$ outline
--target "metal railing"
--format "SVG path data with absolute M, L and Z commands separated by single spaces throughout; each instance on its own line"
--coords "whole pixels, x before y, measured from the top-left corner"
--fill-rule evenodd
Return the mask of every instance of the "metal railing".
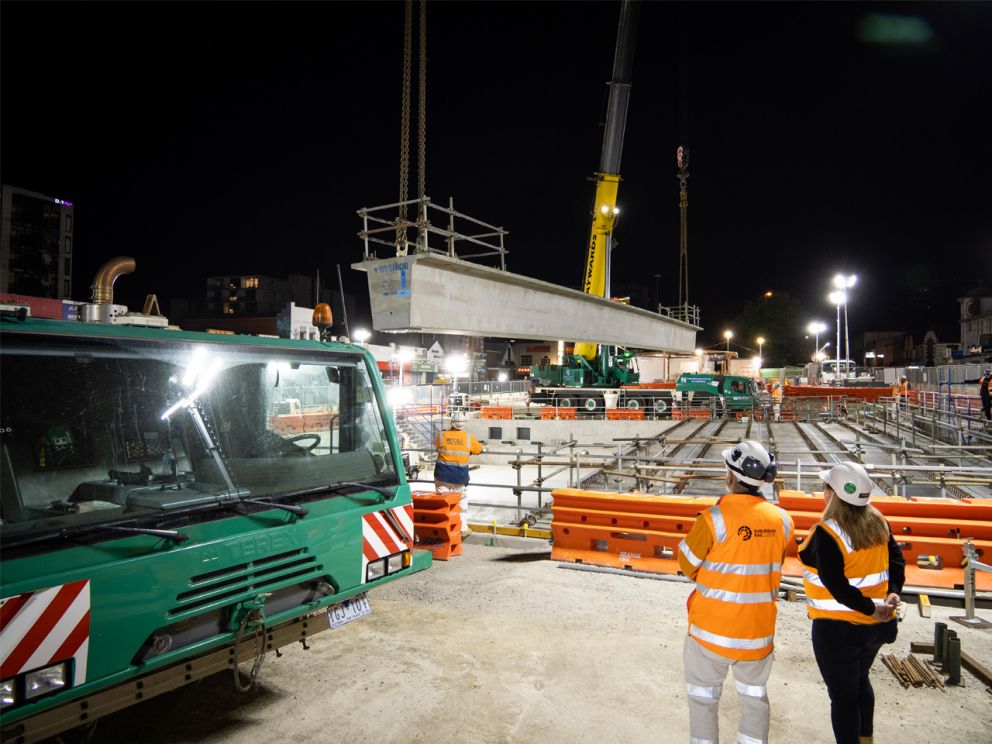
M 422 199 L 413 199 L 385 205 L 361 208 L 357 212 L 363 222 L 363 229 L 357 234 L 364 242 L 364 260 L 377 258 L 370 244 L 379 244 L 394 247 L 396 256 L 405 256 L 409 253 L 433 253 L 453 258 L 468 259 L 497 256 L 501 270 L 506 270 L 505 237 L 510 233 L 503 228 L 486 223 L 455 210 L 451 198 L 447 208 L 439 206 L 426 196 Z M 415 206 L 416 217 L 413 221 L 399 216 L 400 210 L 408 206 Z M 456 248 L 467 243 L 477 252 L 457 255 Z M 415 241 L 408 240 L 411 234 L 415 236 Z M 435 215 L 436 223 L 430 220 Z M 391 216 L 394 211 L 398 216 Z

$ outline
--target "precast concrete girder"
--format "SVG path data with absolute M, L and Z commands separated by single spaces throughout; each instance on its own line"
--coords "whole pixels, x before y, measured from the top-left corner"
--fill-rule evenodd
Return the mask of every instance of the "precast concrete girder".
M 352 268 L 367 272 L 374 329 L 383 332 L 414 332 L 493 337 L 554 339 L 590 342 L 677 353 L 692 353 L 699 327 L 648 311 L 528 277 L 434 253 L 422 253 L 387 259 L 375 259 L 353 264 Z

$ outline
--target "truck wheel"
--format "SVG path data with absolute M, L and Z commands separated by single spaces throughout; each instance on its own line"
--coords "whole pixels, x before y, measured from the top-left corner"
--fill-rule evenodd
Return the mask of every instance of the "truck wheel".
M 590 397 L 591 398 L 586 398 L 582 401 L 582 405 L 586 412 L 591 413 L 595 413 L 597 410 L 602 408 L 604 404 L 598 398 Z
M 660 417 L 665 416 L 669 410 L 669 404 L 667 400 L 663 398 L 659 398 L 654 401 L 653 409 L 655 416 Z
M 638 410 L 642 408 L 643 404 L 641 400 L 634 398 L 626 401 L 625 406 L 628 409 L 634 410 Z
M 560 398 L 556 398 L 554 402 L 558 407 L 568 408 L 575 407 L 572 399 L 565 397 Z

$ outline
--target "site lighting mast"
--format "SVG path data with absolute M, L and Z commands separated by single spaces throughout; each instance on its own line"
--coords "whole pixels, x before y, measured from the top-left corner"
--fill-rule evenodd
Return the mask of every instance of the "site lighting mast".
M 836 332 L 837 344 L 835 348 L 837 363 L 837 367 L 835 374 L 840 375 L 840 354 L 842 349 L 841 340 L 841 306 L 846 304 L 846 293 L 842 290 L 837 290 L 830 293 L 829 298 L 831 302 L 837 306 L 837 319 Z
M 760 359 L 763 355 L 762 352 L 762 348 L 766 340 L 764 337 L 759 336 L 756 340 L 758 344 L 759 348 L 758 356 Z
M 857 279 L 856 275 L 846 276 L 838 273 L 833 280 L 833 286 L 844 293 L 844 316 L 845 338 L 845 348 L 846 358 L 850 361 L 850 352 L 848 328 L 847 294 L 847 290 L 855 286 Z M 848 377 L 846 365 L 845 367 L 845 377 Z
M 818 321 L 812 321 L 807 327 L 807 332 L 814 334 L 815 339 L 814 352 L 814 361 L 818 361 L 816 358 L 819 348 L 819 334 L 827 329 L 827 327 L 825 323 Z
M 733 331 L 728 329 L 724 333 L 723 335 L 727 343 L 727 352 L 730 353 L 730 340 L 733 336 Z

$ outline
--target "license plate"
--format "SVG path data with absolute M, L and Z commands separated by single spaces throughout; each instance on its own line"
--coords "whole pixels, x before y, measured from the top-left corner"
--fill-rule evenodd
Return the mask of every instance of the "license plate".
M 328 613 L 330 628 L 335 629 L 347 623 L 370 614 L 372 610 L 366 594 L 361 594 L 328 608 Z

